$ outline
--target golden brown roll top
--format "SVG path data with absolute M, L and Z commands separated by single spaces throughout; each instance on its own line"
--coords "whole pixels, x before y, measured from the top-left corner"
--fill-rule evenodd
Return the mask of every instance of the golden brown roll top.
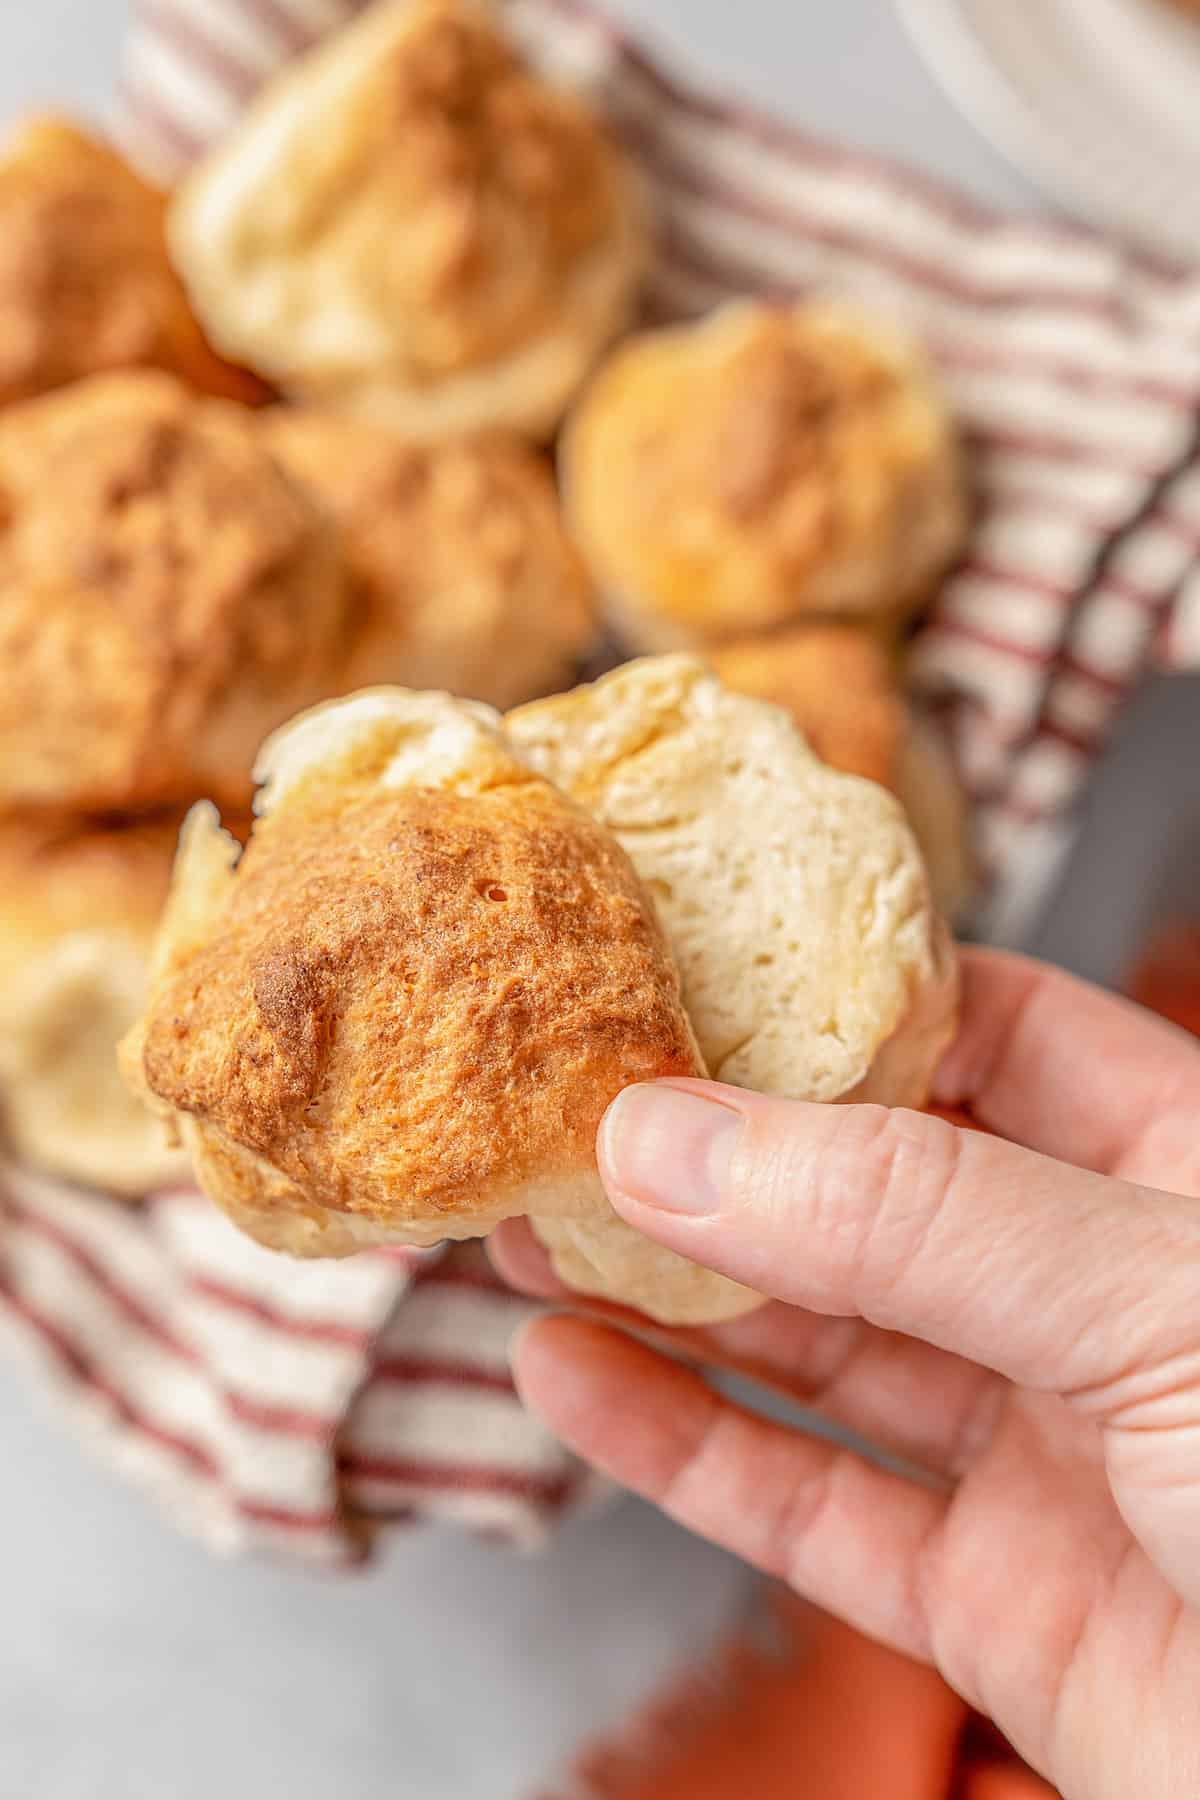
M 334 528 L 271 458 L 258 438 L 257 416 L 225 402 L 197 398 L 165 374 L 133 373 L 96 378 L 0 415 L 0 764 L 0 805 L 86 810 L 144 810 L 210 793 L 245 804 L 254 752 L 264 733 L 336 685 L 330 674 L 345 657 L 353 623 L 350 593 Z
M 563 451 L 567 514 L 620 630 L 633 648 L 664 649 L 703 644 L 820 615 L 897 616 L 921 603 L 962 544 L 966 513 L 955 435 L 930 367 L 917 347 L 880 322 L 839 307 L 819 305 L 784 308 L 741 301 L 699 323 L 640 334 L 618 348 L 590 383 L 568 425 Z
M 166 198 L 143 181 L 110 146 L 65 119 L 45 115 L 24 122 L 0 149 L 0 406 L 27 399 L 91 374 L 129 367 L 155 367 L 173 374 L 200 390 L 251 403 L 267 392 L 258 379 L 218 358 L 206 342 L 168 258 L 165 239 Z
M 607 1103 L 629 1081 L 701 1070 L 669 951 L 627 857 L 610 835 L 514 757 L 485 711 L 446 698 L 385 690 L 315 711 L 279 735 L 264 753 L 262 813 L 240 861 L 203 808 L 188 823 L 146 1019 L 125 1053 L 135 1081 L 181 1122 L 207 1191 L 257 1237 L 300 1254 L 340 1254 L 381 1238 L 421 1242 L 482 1233 L 510 1213 L 595 1211 L 604 1205 L 595 1169 L 594 1134 Z
M 549 436 L 574 388 L 604 346 L 627 321 L 646 255 L 641 203 L 624 160 L 582 100 L 539 79 L 523 65 L 481 0 L 387 0 L 292 64 L 268 86 L 227 140 L 191 175 L 173 206 L 171 242 L 196 307 L 215 341 L 273 377 L 287 392 L 332 404 L 416 436 L 443 437 L 493 424 Z
M 570 683 L 596 635 L 590 587 L 581 559 L 565 533 L 551 470 L 545 458 L 512 439 L 474 438 L 425 447 L 356 420 L 308 408 L 279 408 L 261 415 L 267 445 L 288 472 L 330 512 L 340 529 L 344 553 L 362 608 L 362 621 L 339 685 L 342 690 L 393 682 L 415 689 L 444 689 L 505 707 Z

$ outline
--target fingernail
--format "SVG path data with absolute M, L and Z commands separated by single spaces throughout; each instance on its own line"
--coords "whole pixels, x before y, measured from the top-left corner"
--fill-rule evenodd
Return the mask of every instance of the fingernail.
M 601 1128 L 600 1155 L 608 1182 L 624 1195 L 643 1204 L 676 1213 L 702 1215 L 718 1211 L 741 1118 L 726 1105 L 690 1091 L 659 1084 L 643 1084 L 624 1089 L 610 1107 Z

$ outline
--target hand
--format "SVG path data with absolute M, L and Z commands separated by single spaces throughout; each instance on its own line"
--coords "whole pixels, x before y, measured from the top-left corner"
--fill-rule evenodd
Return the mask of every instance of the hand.
M 616 1210 L 651 1238 L 784 1302 L 709 1333 L 667 1334 L 636 1320 L 641 1342 L 606 1324 L 559 1316 L 534 1323 L 516 1347 L 520 1391 L 566 1441 L 618 1480 L 868 1633 L 929 1662 L 1071 1800 L 1200 1795 L 1200 1049 L 1174 1029 L 1059 973 L 998 953 L 966 952 L 964 1030 L 938 1076 L 938 1100 L 967 1107 L 997 1138 L 911 1112 L 778 1101 L 710 1083 L 671 1081 L 626 1090 L 600 1130 L 601 1173 Z M 925 1470 L 931 1479 L 906 1479 L 849 1450 L 763 1420 L 718 1397 L 679 1352 L 750 1371 Z M 496 1260 L 522 1286 L 562 1295 L 525 1226 L 516 1222 L 496 1234 Z

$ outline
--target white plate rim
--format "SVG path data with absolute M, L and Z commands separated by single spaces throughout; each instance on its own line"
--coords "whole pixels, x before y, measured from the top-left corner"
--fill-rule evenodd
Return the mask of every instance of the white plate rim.
M 932 74 L 997 149 L 1045 188 L 1076 217 L 1103 226 L 1151 254 L 1178 263 L 1200 262 L 1200 206 L 1192 224 L 1131 204 L 1081 159 L 1079 150 L 1033 103 L 975 31 L 963 0 L 896 0 L 898 13 Z M 1167 21 L 1171 28 L 1192 34 L 1195 28 L 1183 21 Z M 1196 79 L 1200 95 L 1200 36 L 1197 32 Z M 1138 0 L 1139 4 L 1153 5 L 1157 0 Z

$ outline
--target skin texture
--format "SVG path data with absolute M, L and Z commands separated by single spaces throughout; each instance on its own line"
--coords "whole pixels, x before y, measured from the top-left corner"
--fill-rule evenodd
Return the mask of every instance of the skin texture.
M 1064 975 L 1000 953 L 966 952 L 963 1030 L 940 1070 L 937 1095 L 1001 1137 L 904 1111 L 791 1104 L 693 1082 L 657 1084 L 621 1097 L 601 1128 L 601 1170 L 615 1208 L 661 1243 L 774 1295 L 780 1303 L 718 1330 L 654 1336 L 690 1361 L 743 1368 L 912 1462 L 922 1480 L 883 1471 L 856 1454 L 754 1417 L 714 1394 L 698 1373 L 604 1323 L 556 1317 L 529 1328 L 515 1353 L 523 1395 L 574 1448 L 684 1523 L 737 1551 L 869 1634 L 931 1663 L 1071 1800 L 1200 1792 L 1200 1178 L 1200 1051 L 1181 1033 Z M 551 1292 L 549 1275 L 525 1236 L 508 1224 L 495 1242 L 498 1263 L 527 1289 Z M 651 1202 L 659 1184 L 693 1202 L 687 1214 Z

